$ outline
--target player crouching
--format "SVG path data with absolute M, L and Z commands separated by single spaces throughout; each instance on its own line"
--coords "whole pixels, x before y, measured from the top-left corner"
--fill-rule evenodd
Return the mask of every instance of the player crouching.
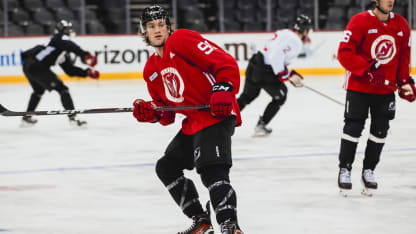
M 46 46 L 42 45 L 37 45 L 23 52 L 21 56 L 23 63 L 23 71 L 33 90 L 27 108 L 27 112 L 35 111 L 46 89 L 49 91 L 55 90 L 60 96 L 63 107 L 67 110 L 75 110 L 73 101 L 68 88 L 63 82 L 50 68 L 58 63 L 65 73 L 70 76 L 85 77 L 89 77 L 93 79 L 98 79 L 100 74 L 98 71 L 93 68 L 97 63 L 96 57 L 84 50 L 71 40 L 73 34 L 72 27 L 72 23 L 61 19 L 57 24 L 55 28 L 54 33 Z M 68 115 L 70 125 L 74 126 L 85 127 L 88 122 L 78 119 L 75 114 Z M 23 116 L 20 127 L 30 127 L 38 122 L 31 116 Z M 83 69 L 74 65 L 75 60 L 70 56 L 73 54 L 80 57 L 82 62 L 88 66 L 88 68 Z

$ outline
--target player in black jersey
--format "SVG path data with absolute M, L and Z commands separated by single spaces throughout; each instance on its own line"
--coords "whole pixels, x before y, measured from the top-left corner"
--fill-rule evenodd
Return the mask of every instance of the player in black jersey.
M 95 79 L 99 79 L 99 72 L 93 68 L 97 62 L 97 58 L 81 48 L 71 40 L 72 28 L 72 23 L 61 19 L 57 24 L 50 40 L 46 45 L 38 45 L 23 52 L 21 56 L 23 63 L 23 71 L 33 90 L 28 104 L 27 111 L 34 111 L 39 103 L 44 92 L 54 90 L 58 92 L 61 98 L 62 105 L 67 110 L 71 110 L 75 108 L 68 88 L 62 81 L 50 68 L 55 64 L 59 64 L 66 74 L 70 76 L 85 77 L 89 77 Z M 83 69 L 74 65 L 75 60 L 71 59 L 70 52 L 80 57 L 82 62 L 90 67 Z M 23 116 L 21 127 L 36 125 L 37 120 L 29 116 Z M 73 114 L 68 116 L 71 125 L 81 126 L 86 125 L 86 121 L 82 121 Z

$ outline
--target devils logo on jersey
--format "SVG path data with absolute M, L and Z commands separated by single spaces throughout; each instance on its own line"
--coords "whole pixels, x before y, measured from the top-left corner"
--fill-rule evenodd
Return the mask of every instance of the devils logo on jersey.
M 178 98 L 178 94 L 177 87 L 178 87 L 177 83 L 175 79 L 175 75 L 172 73 L 168 73 L 164 79 L 167 85 L 166 85 L 170 93 L 174 98 Z
M 183 95 L 184 87 L 184 83 L 180 75 L 176 69 L 172 67 L 167 67 L 161 71 L 161 73 L 165 90 L 165 94 L 168 99 L 173 102 L 177 102 L 178 103 L 183 101 L 184 99 Z
M 395 41 L 394 37 L 393 37 L 389 35 L 382 35 L 373 41 L 371 48 L 371 53 L 372 57 L 377 59 L 381 64 L 386 64 L 390 62 L 394 57 L 396 54 L 396 48 Z

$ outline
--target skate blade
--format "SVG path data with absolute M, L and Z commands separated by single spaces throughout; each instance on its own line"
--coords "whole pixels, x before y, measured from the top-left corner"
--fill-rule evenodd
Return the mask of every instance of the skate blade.
M 340 196 L 344 197 L 348 197 L 351 193 L 351 189 L 340 189 L 339 193 L 340 195 Z
M 69 122 L 71 123 L 69 123 L 71 127 L 77 129 L 77 128 L 82 129 L 87 129 L 87 125 L 89 124 L 85 123 L 80 125 L 78 123 L 71 121 Z
M 34 126 L 36 124 L 29 123 L 22 121 L 19 126 L 21 128 L 30 128 Z
M 361 181 L 361 185 L 363 186 L 363 190 L 362 188 L 361 194 L 364 196 L 371 197 L 375 194 L 376 190 L 376 189 L 371 188 L 367 188 L 364 183 L 365 182 Z
M 363 196 L 372 197 L 375 193 L 376 190 L 374 189 L 372 189 L 364 187 L 361 192 L 361 193 Z
M 270 133 L 255 133 L 251 136 L 254 138 L 257 138 L 266 137 L 270 135 Z

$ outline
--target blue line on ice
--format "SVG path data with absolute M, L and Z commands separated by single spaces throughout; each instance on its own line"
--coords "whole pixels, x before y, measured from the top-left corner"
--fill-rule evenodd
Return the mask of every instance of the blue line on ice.
M 40 169 L 18 170 L 4 171 L 0 171 L 0 175 L 13 174 L 43 173 L 44 172 L 65 172 L 72 171 L 95 170 L 101 170 L 119 168 L 145 167 L 155 166 L 155 163 L 138 163 L 136 164 L 128 164 L 112 165 L 98 166 L 76 167 L 70 167 L 48 168 Z M 299 158 L 314 157 L 337 156 L 339 152 L 331 152 L 329 153 L 319 153 L 297 154 L 291 154 L 283 155 L 252 157 L 246 156 L 248 157 L 234 157 L 232 161 L 242 161 L 251 160 L 249 161 L 258 160 L 276 159 L 289 158 Z M 416 151 L 416 148 L 401 148 L 399 149 L 388 149 L 382 151 L 384 152 L 411 152 Z M 357 152 L 357 154 L 361 154 L 364 152 Z

